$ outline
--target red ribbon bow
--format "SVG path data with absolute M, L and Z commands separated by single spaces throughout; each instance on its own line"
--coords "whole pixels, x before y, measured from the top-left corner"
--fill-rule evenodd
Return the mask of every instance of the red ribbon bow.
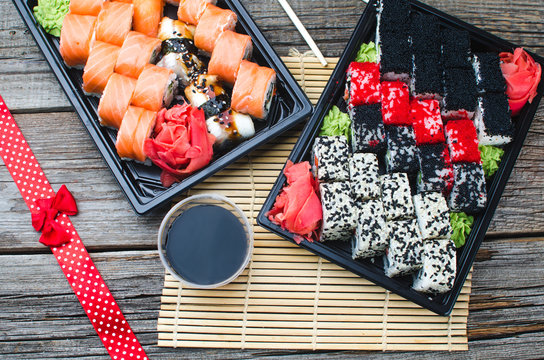
M 43 198 L 35 201 L 38 211 L 31 214 L 32 218 L 32 224 L 35 230 L 43 233 L 38 241 L 47 246 L 59 246 L 70 241 L 70 235 L 59 222 L 55 220 L 59 213 L 64 214 L 69 216 L 77 214 L 77 206 L 74 198 L 65 185 L 62 185 L 56 195 L 51 198 Z

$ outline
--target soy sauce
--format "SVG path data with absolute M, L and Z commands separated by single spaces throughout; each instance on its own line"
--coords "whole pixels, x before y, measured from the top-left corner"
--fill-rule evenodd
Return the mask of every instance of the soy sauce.
M 166 256 L 171 266 L 183 279 L 194 284 L 207 285 L 219 283 L 229 278 L 237 272 L 244 261 L 248 250 L 248 244 L 246 234 L 243 226 L 239 219 L 231 212 L 219 206 L 211 205 L 198 205 L 185 211 L 176 218 L 167 233 L 166 246 Z

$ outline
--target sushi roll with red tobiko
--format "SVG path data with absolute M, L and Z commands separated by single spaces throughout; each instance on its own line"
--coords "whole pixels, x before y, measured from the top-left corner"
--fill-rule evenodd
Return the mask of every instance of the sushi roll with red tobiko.
M 345 93 L 344 97 L 348 105 L 348 109 L 352 109 L 353 107 L 368 104 L 375 104 L 380 102 L 380 80 L 379 65 L 372 62 L 358 63 L 360 62 L 351 62 L 347 71 L 347 77 Z
M 478 147 L 479 144 L 475 127 L 471 120 L 466 119 L 464 120 L 457 120 L 449 121 L 445 126 L 447 142 L 449 149 L 452 162 L 455 163 L 466 162 L 481 163 L 481 156 Z
M 416 99 L 411 102 L 411 108 L 410 112 L 417 145 L 437 143 L 441 143 L 445 142 L 442 119 L 441 117 L 439 104 L 437 100 L 420 100 Z
M 409 116 L 410 108 L 409 90 L 407 85 L 403 82 L 399 81 L 385 81 L 381 83 L 381 97 L 382 107 L 383 123 L 386 125 L 411 125 L 412 122 Z

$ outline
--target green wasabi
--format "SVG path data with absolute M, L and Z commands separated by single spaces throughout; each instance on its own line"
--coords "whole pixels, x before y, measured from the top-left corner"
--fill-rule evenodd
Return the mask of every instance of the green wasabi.
M 38 5 L 33 8 L 34 15 L 38 23 L 42 26 L 45 31 L 54 36 L 60 37 L 63 20 L 69 9 L 69 0 L 38 0 Z
M 462 247 L 465 243 L 467 238 L 471 231 L 474 221 L 474 217 L 470 216 L 463 212 L 459 213 L 450 213 L 450 221 L 453 232 L 451 237 L 454 242 L 455 246 L 458 248 Z
M 363 43 L 360 48 L 356 56 L 355 61 L 358 62 L 377 62 L 377 51 L 376 46 L 374 42 L 371 42 L 367 43 Z
M 350 137 L 350 127 L 351 121 L 348 114 L 341 112 L 337 106 L 333 106 L 329 113 L 325 116 L 321 130 L 319 134 L 321 136 L 338 136 L 342 135 L 346 137 L 349 143 Z
M 482 164 L 484 171 L 485 176 L 488 178 L 495 174 L 496 170 L 497 171 L 503 155 L 504 155 L 504 150 L 494 146 L 486 145 L 478 146 L 481 153 Z

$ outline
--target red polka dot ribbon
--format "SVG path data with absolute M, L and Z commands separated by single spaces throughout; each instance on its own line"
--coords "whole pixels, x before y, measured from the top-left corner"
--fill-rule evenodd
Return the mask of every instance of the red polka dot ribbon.
M 57 247 L 50 247 L 84 310 L 112 359 L 118 360 L 131 359 L 147 360 L 147 356 L 130 327 L 91 259 L 69 218 L 65 213 L 60 213 L 54 220 L 57 227 L 65 231 L 69 238 L 69 242 Z M 35 200 L 53 198 L 54 192 L 8 109 L 4 101 L 0 95 L 0 154 L 31 212 L 35 214 L 40 211 Z

